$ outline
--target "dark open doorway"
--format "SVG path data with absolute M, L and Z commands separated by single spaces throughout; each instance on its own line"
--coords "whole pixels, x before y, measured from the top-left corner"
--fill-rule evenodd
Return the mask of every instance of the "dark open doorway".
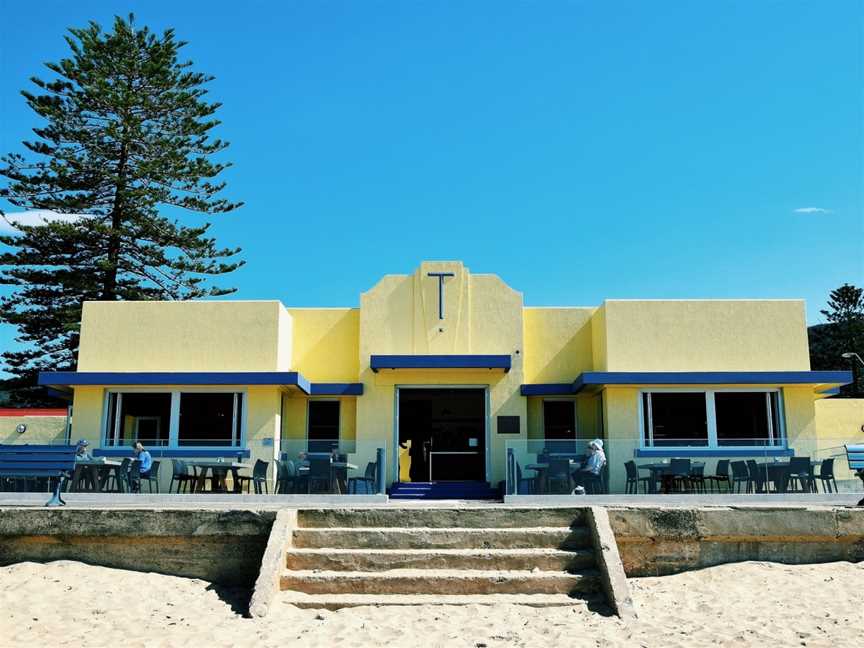
M 402 461 L 410 462 L 410 468 L 406 471 L 404 466 L 399 466 L 403 479 L 406 472 L 412 482 L 486 480 L 486 434 L 485 389 L 478 388 L 400 388 L 398 414 L 399 443 L 403 448 L 409 446 L 408 452 L 402 454 Z

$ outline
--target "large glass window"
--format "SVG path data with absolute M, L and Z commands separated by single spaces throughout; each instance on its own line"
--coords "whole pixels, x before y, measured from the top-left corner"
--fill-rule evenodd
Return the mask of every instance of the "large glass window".
M 546 439 L 567 439 L 572 440 L 576 438 L 575 404 L 573 400 L 547 400 L 543 402 L 543 413 L 544 435 Z
M 735 446 L 758 445 L 773 445 L 780 435 L 777 425 L 779 418 L 777 392 L 716 392 L 714 396 L 718 445 Z
M 339 438 L 340 416 L 339 401 L 323 401 L 311 400 L 308 405 L 308 449 L 312 452 L 329 452 L 334 446 L 338 446 Z
M 180 403 L 178 437 L 178 445 L 209 446 L 235 446 L 239 438 L 239 424 L 242 407 L 242 394 L 232 393 L 180 393 Z
M 643 443 L 644 447 L 685 447 L 775 446 L 783 444 L 782 421 L 782 402 L 779 391 L 755 391 L 707 390 L 700 392 L 673 391 L 643 392 L 641 396 Z
M 127 446 L 139 441 L 146 446 L 236 446 L 242 443 L 243 393 L 221 392 L 112 392 L 108 394 L 105 434 L 105 446 Z
M 169 440 L 172 393 L 132 393 L 111 393 L 109 400 L 109 413 L 106 434 L 106 444 L 119 446 L 132 444 L 137 441 L 150 446 L 168 445 Z
M 704 392 L 656 392 L 644 394 L 645 433 L 647 444 L 655 446 L 689 446 L 708 445 L 708 433 L 706 397 Z

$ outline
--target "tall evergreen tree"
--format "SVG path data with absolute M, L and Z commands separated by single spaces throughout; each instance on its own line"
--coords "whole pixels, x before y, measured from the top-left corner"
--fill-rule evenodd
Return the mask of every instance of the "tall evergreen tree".
M 829 322 L 809 327 L 811 367 L 817 370 L 825 370 L 840 369 L 850 367 L 853 373 L 853 383 L 841 389 L 841 395 L 848 397 L 864 397 L 864 368 L 858 360 L 853 358 L 851 362 L 842 358 L 842 353 L 853 352 L 864 358 L 864 289 L 848 284 L 831 291 L 827 304 L 827 308 L 820 311 Z
M 0 195 L 17 208 L 79 215 L 33 225 L 10 221 L 19 232 L 0 237 L 7 250 L 0 255 L 0 282 L 14 287 L 11 295 L 0 299 L 0 320 L 17 327 L 24 350 L 3 353 L 6 369 L 16 375 L 15 385 L 33 385 L 38 370 L 75 368 L 82 301 L 91 300 L 177 300 L 222 295 L 234 290 L 207 285 L 207 278 L 232 272 L 244 263 L 235 259 L 240 250 L 220 248 L 208 234 L 210 223 L 183 224 L 177 219 L 184 210 L 208 215 L 229 212 L 241 205 L 218 197 L 226 183 L 214 180 L 230 164 L 210 159 L 229 145 L 210 134 L 219 123 L 213 116 L 221 104 L 207 102 L 205 85 L 214 78 L 191 70 L 192 63 L 178 60 L 183 45 L 169 29 L 160 36 L 136 26 L 132 15 L 128 19 L 116 18 L 110 34 L 92 22 L 87 28 L 71 29 L 66 39 L 72 54 L 67 59 L 45 64 L 55 77 L 50 80 L 31 78 L 38 91 L 22 91 L 27 104 L 45 122 L 34 130 L 36 140 L 23 142 L 30 159 L 15 153 L 0 158 L 0 175 L 9 180 Z M 18 402 L 34 402 L 42 399 L 31 391 L 20 390 Z

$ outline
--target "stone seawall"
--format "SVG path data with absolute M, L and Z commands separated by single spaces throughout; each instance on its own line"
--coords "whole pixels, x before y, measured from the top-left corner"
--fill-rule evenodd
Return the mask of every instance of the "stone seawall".
M 668 507 L 608 507 L 608 514 L 627 576 L 644 576 L 663 575 L 727 563 L 755 560 L 794 564 L 846 561 L 857 562 L 864 560 L 864 508 L 834 507 Z
M 275 515 L 273 511 L 234 510 L 120 509 L 44 509 L 0 508 L 0 566 L 24 561 L 45 562 L 56 560 L 74 560 L 102 566 L 198 578 L 225 585 L 250 586 L 256 579 Z

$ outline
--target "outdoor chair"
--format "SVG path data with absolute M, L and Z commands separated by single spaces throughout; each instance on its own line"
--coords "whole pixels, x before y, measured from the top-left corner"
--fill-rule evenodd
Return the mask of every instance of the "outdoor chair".
M 155 484 L 155 491 L 158 495 L 160 491 L 159 482 L 159 473 L 160 461 L 157 460 L 152 462 L 151 469 L 148 477 L 141 477 L 140 482 L 146 482 L 148 486 L 148 492 L 152 493 L 154 484 Z
M 663 477 L 665 490 L 668 492 L 684 492 L 689 490 L 690 484 L 691 460 L 684 458 L 671 458 L 669 467 Z
M 820 471 L 816 479 L 822 482 L 823 488 L 823 492 L 834 493 L 838 492 L 837 485 L 833 469 L 834 463 L 834 457 L 823 460 L 820 466 Z M 818 493 L 818 488 L 816 488 L 816 483 L 814 480 L 814 488 Z
M 704 474 L 704 465 L 700 466 L 692 466 L 688 478 L 688 484 L 693 491 L 699 493 L 705 493 L 707 489 L 706 486 L 706 478 Z
M 377 462 L 368 462 L 366 466 L 364 476 L 362 477 L 351 477 L 348 481 L 348 494 L 358 494 L 358 485 L 362 484 L 364 493 L 371 494 L 375 493 L 375 485 L 377 473 Z
M 140 493 L 141 482 L 140 469 L 140 461 L 135 460 L 130 463 L 127 474 L 127 482 L 129 486 L 129 491 L 133 493 Z
M 804 493 L 811 492 L 815 489 L 815 479 L 811 459 L 808 457 L 791 457 L 789 463 L 789 471 L 788 475 L 789 481 L 789 490 L 793 492 L 800 492 Z
M 238 492 L 242 492 L 244 484 L 248 494 L 251 483 L 255 494 L 262 494 L 262 485 L 264 494 L 269 494 L 267 482 L 267 474 L 269 466 L 268 462 L 258 459 L 253 466 L 253 471 L 251 476 L 245 475 L 238 475 L 237 478 L 239 485 Z
M 767 477 L 766 470 L 760 468 L 756 460 L 751 459 L 746 461 L 748 473 L 750 479 L 750 483 L 748 492 L 760 493 L 767 492 Z
M 323 488 L 323 492 L 328 494 L 333 493 L 334 477 L 332 464 L 333 460 L 331 455 L 323 456 L 313 456 L 309 457 L 309 471 L 307 479 L 307 493 L 311 493 L 318 488 Z
M 130 492 L 130 483 L 128 477 L 131 461 L 129 457 L 123 458 L 119 467 L 115 469 L 113 477 L 111 479 L 112 484 L 110 490 L 117 492 Z
M 743 461 L 732 461 L 730 464 L 732 472 L 732 483 L 730 486 L 730 491 L 740 493 L 743 484 L 746 493 L 750 493 L 752 486 L 748 468 L 746 463 Z
M 194 483 L 193 478 L 189 473 L 187 464 L 179 459 L 172 459 L 172 477 L 169 486 L 169 493 L 171 493 L 175 483 L 177 488 L 176 493 L 186 492 L 194 490 Z
M 516 461 L 516 477 L 517 481 L 516 488 L 516 494 L 535 494 L 537 479 L 536 477 L 524 477 L 520 464 Z
M 550 493 L 567 494 L 571 492 L 572 488 L 569 459 L 549 458 L 548 462 L 549 466 L 547 474 L 547 486 Z M 556 484 L 562 485 L 556 489 Z
M 725 483 L 728 491 L 731 492 L 731 483 L 729 474 L 730 460 L 726 459 L 722 459 L 717 462 L 715 474 L 705 476 L 704 478 L 713 492 L 715 484 L 717 488 L 717 492 L 722 492 L 721 485 Z
M 642 484 L 644 493 L 647 493 L 648 489 L 648 484 L 652 478 L 648 477 L 639 477 L 638 468 L 635 462 L 630 460 L 625 463 L 626 480 L 625 491 L 626 494 L 638 494 L 639 490 L 639 485 Z

